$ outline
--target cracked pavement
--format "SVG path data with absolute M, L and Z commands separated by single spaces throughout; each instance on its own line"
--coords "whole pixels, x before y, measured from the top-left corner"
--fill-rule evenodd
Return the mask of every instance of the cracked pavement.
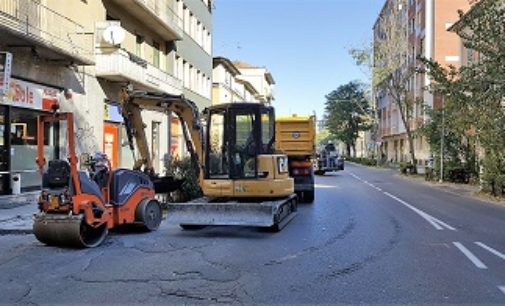
M 453 240 L 475 239 L 476 234 L 491 238 L 485 241 L 499 249 L 505 242 L 499 232 L 483 228 L 476 218 L 482 218 L 494 228 L 504 228 L 504 208 L 486 205 L 448 193 L 438 194 L 435 190 L 396 178 L 390 173 L 349 165 L 346 171 L 317 178 L 318 187 L 315 204 L 300 204 L 298 216 L 279 233 L 271 233 L 252 228 L 228 227 L 210 227 L 194 231 L 182 230 L 177 225 L 164 222 L 158 231 L 151 233 L 140 233 L 125 230 L 111 233 L 100 248 L 79 250 L 48 247 L 41 244 L 31 235 L 0 235 L 0 304 L 194 304 L 285 304 L 384 303 L 388 304 L 475 303 L 480 304 L 505 303 L 505 296 L 491 286 L 505 283 L 504 265 L 487 257 L 490 268 L 487 274 L 479 274 L 464 257 L 450 246 Z M 393 193 L 402 191 L 398 196 L 409 200 L 411 204 L 446 221 L 459 231 L 438 231 L 418 215 L 355 179 L 350 173 L 354 173 Z M 443 205 L 454 205 L 473 211 L 471 218 L 464 215 L 464 211 L 455 209 L 443 214 Z M 433 203 L 423 198 L 429 196 L 440 199 Z

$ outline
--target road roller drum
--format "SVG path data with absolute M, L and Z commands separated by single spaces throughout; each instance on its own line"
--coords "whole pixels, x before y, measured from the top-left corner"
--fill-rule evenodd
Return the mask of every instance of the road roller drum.
M 93 227 L 87 224 L 82 214 L 76 215 L 48 214 L 42 212 L 34 216 L 33 232 L 38 240 L 48 245 L 83 248 L 88 248 L 95 247 L 101 244 L 107 235 L 108 231 L 107 225 L 106 223 L 96 227 Z

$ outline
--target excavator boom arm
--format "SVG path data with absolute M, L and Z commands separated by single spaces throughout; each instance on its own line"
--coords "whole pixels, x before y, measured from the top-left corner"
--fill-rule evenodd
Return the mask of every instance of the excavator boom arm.
M 141 116 L 141 109 L 156 111 L 168 114 L 174 113 L 179 117 L 188 149 L 190 153 L 193 163 L 198 169 L 197 173 L 201 172 L 201 164 L 203 160 L 203 138 L 199 112 L 197 106 L 191 101 L 186 99 L 181 95 L 173 95 L 147 92 L 143 91 L 131 91 L 124 87 L 121 92 L 120 102 L 123 116 L 127 131 L 130 148 L 134 151 L 133 139 L 134 139 L 141 158 L 136 158 L 134 169 L 140 170 L 144 165 L 144 171 L 154 173 L 152 157 L 150 153 L 144 129 L 145 125 Z

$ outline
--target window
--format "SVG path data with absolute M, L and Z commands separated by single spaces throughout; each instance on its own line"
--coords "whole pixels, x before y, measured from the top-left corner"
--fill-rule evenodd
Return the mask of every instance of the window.
M 208 177 L 212 179 L 225 179 L 229 178 L 229 168 L 227 148 L 224 141 L 225 137 L 224 120 L 224 112 L 217 112 L 211 114 L 209 125 L 209 139 L 208 162 Z
M 179 74 L 180 76 L 179 64 L 180 58 L 181 57 L 176 55 L 175 57 L 174 70 L 174 76 L 179 79 L 180 79 Z
M 190 80 L 190 68 L 188 63 L 184 59 L 183 64 L 183 86 L 187 88 L 189 88 Z
M 243 111 L 235 113 L 235 141 L 232 158 L 233 170 L 233 178 L 252 178 L 256 177 L 256 156 L 257 146 L 254 135 L 254 114 L 250 112 L 244 112 Z
M 159 169 L 160 154 L 160 128 L 161 124 L 160 122 L 152 121 L 151 128 L 151 151 L 153 163 L 153 165 L 155 169 Z
M 143 55 L 143 37 L 137 34 L 136 37 L 136 49 L 135 53 L 138 57 L 142 57 Z
M 153 41 L 153 65 L 158 68 L 160 67 L 160 46 L 158 42 Z
M 273 153 L 274 137 L 274 127 L 275 121 L 273 111 L 270 109 L 263 109 L 261 115 L 261 121 L 262 143 L 262 152 L 260 153 L 266 154 Z

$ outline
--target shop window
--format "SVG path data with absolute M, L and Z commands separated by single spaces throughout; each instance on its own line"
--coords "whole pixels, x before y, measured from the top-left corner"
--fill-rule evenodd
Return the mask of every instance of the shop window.
M 11 173 L 21 173 L 21 187 L 26 189 L 39 187 L 41 183 L 41 178 L 35 161 L 37 157 L 37 115 L 40 113 L 31 110 L 19 109 L 12 109 L 11 114 L 10 130 L 11 146 L 10 150 L 11 164 Z M 57 147 L 57 136 L 58 132 L 57 125 L 46 123 L 44 129 L 44 154 L 47 161 L 51 160 L 55 158 L 58 152 Z

